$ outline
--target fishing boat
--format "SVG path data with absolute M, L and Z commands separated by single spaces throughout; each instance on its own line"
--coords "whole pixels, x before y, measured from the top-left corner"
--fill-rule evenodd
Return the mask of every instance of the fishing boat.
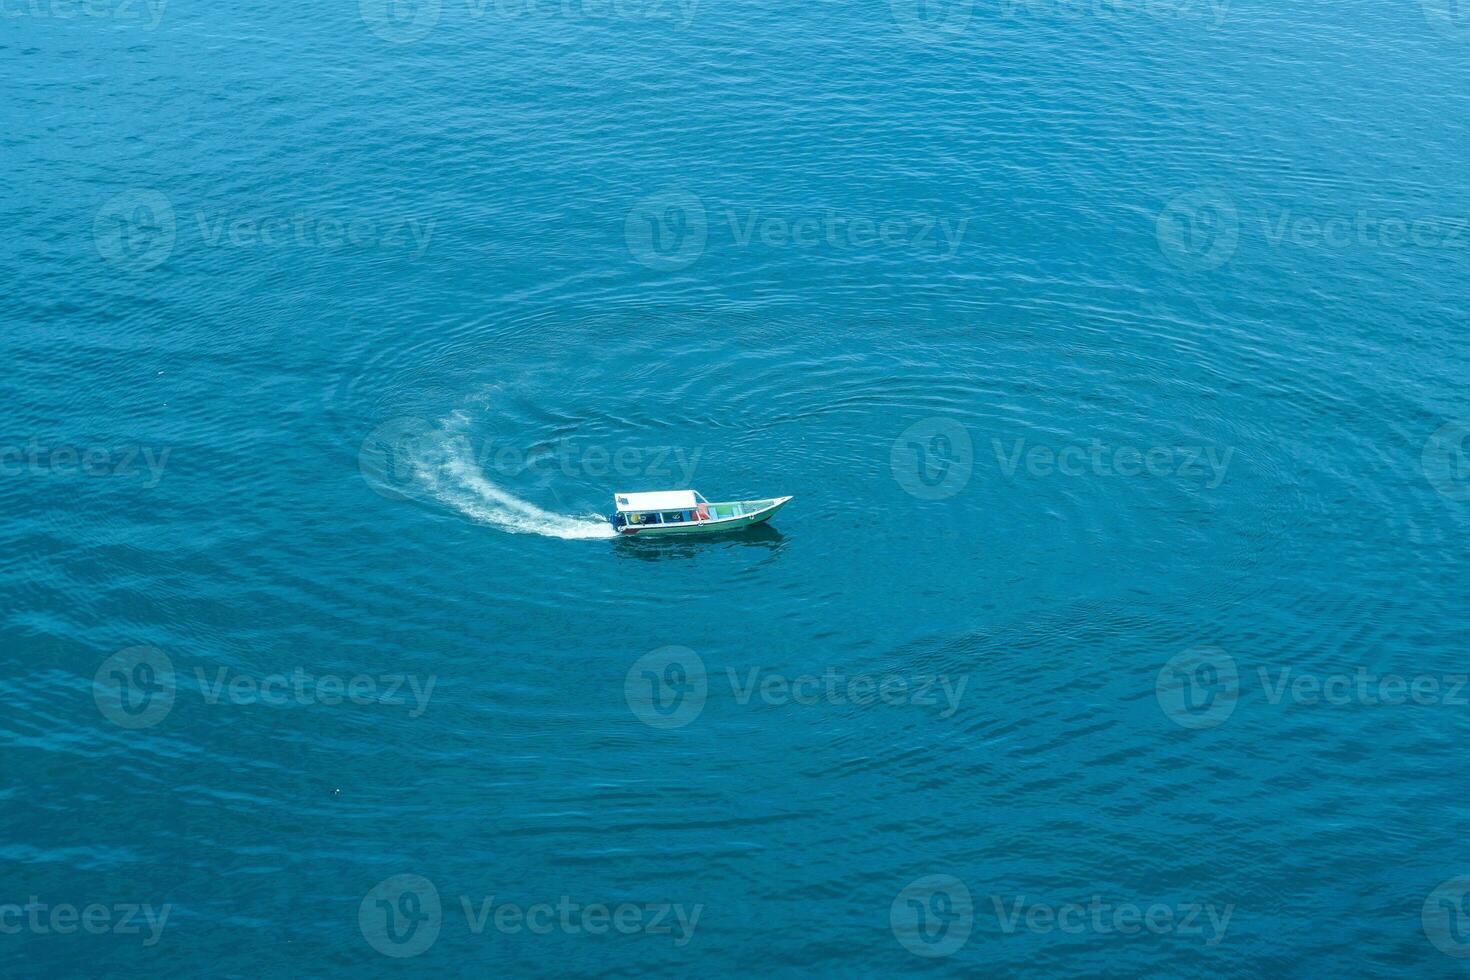
M 615 494 L 615 510 L 610 519 L 615 530 L 621 535 L 660 535 L 706 533 L 733 530 L 765 522 L 790 500 L 791 496 L 753 500 L 710 503 L 700 493 L 690 490 Z

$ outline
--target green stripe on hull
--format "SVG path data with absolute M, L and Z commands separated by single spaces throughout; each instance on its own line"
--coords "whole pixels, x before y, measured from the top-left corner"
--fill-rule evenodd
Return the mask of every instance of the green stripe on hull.
M 766 521 L 774 513 L 774 509 L 765 513 L 715 522 L 705 522 L 674 525 L 656 525 L 641 527 L 632 532 L 623 532 L 627 536 L 636 537 L 712 533 L 739 529 Z

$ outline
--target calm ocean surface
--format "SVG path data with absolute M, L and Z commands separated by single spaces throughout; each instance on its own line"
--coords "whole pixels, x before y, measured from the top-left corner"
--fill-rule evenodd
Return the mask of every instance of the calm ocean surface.
M 0 216 L 7 231 L 0 332 L 0 688 L 0 972 L 16 976 L 811 976 L 1465 976 L 1470 967 L 1470 603 L 1470 226 L 1470 16 L 1449 0 L 1307 2 L 488 0 L 334 3 L 5 0 L 0 6 Z M 599 521 L 615 492 L 677 487 L 718 499 L 796 495 L 770 526 L 727 539 L 614 542 Z

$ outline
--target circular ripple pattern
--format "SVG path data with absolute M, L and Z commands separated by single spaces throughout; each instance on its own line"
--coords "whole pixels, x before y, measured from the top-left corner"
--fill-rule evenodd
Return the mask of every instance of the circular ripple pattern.
M 89 6 L 76 18 L 8 7 L 5 56 L 24 70 L 4 130 L 9 240 L 0 471 L 4 778 L 8 894 L 62 904 L 170 908 L 161 936 L 33 935 L 0 946 L 0 965 L 59 975 L 376 974 L 398 959 L 424 971 L 672 977 L 732 973 L 1273 975 L 1300 972 L 1446 975 L 1459 967 L 1470 824 L 1463 789 L 1466 532 L 1464 262 L 1446 223 L 1466 213 L 1463 46 L 1445 9 L 1165 5 L 972 4 L 246 4 Z M 771 527 L 716 541 L 608 541 L 610 495 L 688 485 L 712 498 L 794 494 Z M 670 926 L 598 937 L 573 906 Z M 570 909 L 548 934 L 523 927 L 543 904 Z M 1127 933 L 1093 901 L 1153 925 Z

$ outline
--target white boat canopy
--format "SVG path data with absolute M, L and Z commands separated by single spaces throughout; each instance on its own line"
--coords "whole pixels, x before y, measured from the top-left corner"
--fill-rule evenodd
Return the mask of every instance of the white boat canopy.
M 614 495 L 618 512 L 638 512 L 684 510 L 691 509 L 697 506 L 696 495 L 692 490 L 634 493 L 621 493 Z

